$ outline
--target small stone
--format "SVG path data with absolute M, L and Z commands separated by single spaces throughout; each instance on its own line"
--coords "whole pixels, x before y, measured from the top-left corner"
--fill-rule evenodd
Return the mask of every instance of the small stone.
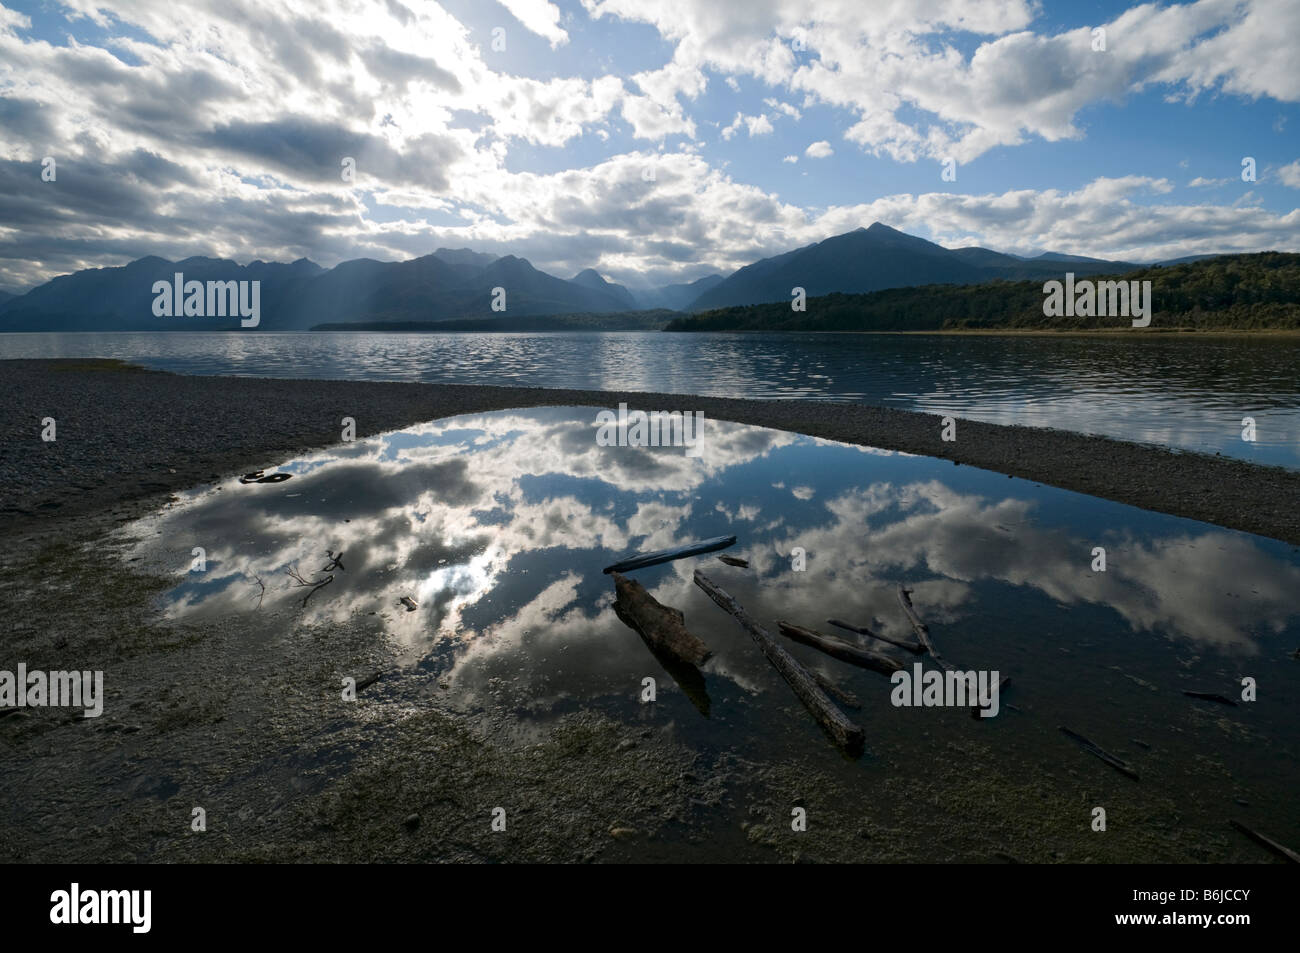
M 419 826 L 420 821 L 420 817 L 418 813 L 412 813 L 406 817 L 403 823 L 406 828 L 412 830 Z
M 624 840 L 633 838 L 638 834 L 635 829 L 627 827 L 612 827 L 609 832 L 610 836 L 616 839 Z

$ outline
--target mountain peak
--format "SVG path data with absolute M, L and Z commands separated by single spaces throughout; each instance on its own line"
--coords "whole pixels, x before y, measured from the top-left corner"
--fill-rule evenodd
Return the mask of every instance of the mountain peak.
M 602 289 L 608 286 L 608 281 L 593 268 L 586 268 L 581 271 L 571 279 L 572 282 L 586 287 Z

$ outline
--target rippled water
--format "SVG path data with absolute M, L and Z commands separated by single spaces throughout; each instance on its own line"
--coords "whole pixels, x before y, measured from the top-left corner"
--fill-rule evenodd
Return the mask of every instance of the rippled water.
M 226 617 L 293 637 L 311 622 L 381 621 L 401 660 L 374 692 L 385 704 L 444 704 L 469 714 L 536 724 L 577 709 L 595 709 L 631 723 L 666 725 L 698 749 L 793 766 L 817 782 L 818 810 L 885 809 L 917 860 L 927 858 L 929 802 L 982 804 L 984 798 L 1016 798 L 1017 825 L 996 835 L 1009 853 L 1036 856 L 1085 832 L 1094 802 L 1109 806 L 1118 824 L 1141 825 L 1143 844 L 1128 839 L 1132 859 L 1157 859 L 1192 842 L 1206 859 L 1263 859 L 1250 844 L 1225 834 L 1226 817 L 1239 817 L 1284 842 L 1299 843 L 1300 664 L 1289 657 L 1300 641 L 1300 553 L 1288 545 L 937 461 L 717 421 L 708 421 L 698 459 L 678 449 L 597 446 L 594 409 L 549 408 L 457 417 L 288 460 L 283 483 L 242 485 L 233 480 L 186 494 L 177 504 L 123 531 L 139 539 L 134 555 L 177 578 L 163 605 L 172 617 Z M 950 710 L 894 707 L 887 678 L 788 643 L 791 653 L 859 697 L 868 753 L 848 761 L 833 748 L 747 635 L 692 583 L 698 567 L 768 625 L 779 618 L 827 631 L 831 615 L 897 638 L 910 635 L 895 589 L 905 581 L 944 656 L 959 666 L 1011 675 L 999 715 L 987 723 Z M 683 610 L 687 627 L 716 653 L 696 679 L 666 670 L 612 610 L 613 584 L 600 570 L 619 557 L 730 533 L 750 569 L 728 567 L 711 554 L 634 572 L 659 601 Z M 1142 775 L 1136 784 L 1079 749 L 1057 730 L 1067 725 L 1131 763 Z M 1186 689 L 1239 698 L 1243 676 L 1256 678 L 1260 700 L 1233 707 L 1184 697 Z M 654 705 L 638 699 L 647 675 L 660 683 Z M 189 573 L 194 546 L 206 550 L 206 571 Z M 720 808 L 714 823 L 738 831 L 741 819 Z M 311 583 L 333 579 L 309 598 L 289 570 Z M 342 554 L 343 568 L 327 571 L 326 550 Z M 1093 571 L 1098 546 L 1106 548 L 1106 571 Z M 795 570 L 794 548 L 806 553 L 806 569 Z
M 214 334 L 180 332 L 169 334 L 0 334 L 4 357 L 116 357 L 183 373 L 285 377 L 423 381 L 587 389 L 613 389 L 756 398 L 837 399 L 918 409 L 995 422 L 1059 428 L 1300 468 L 1300 339 L 1274 336 L 1023 336 L 695 334 L 631 333 L 451 334 L 410 335 L 359 333 L 279 334 Z M 1256 440 L 1242 440 L 1244 417 L 1255 419 Z

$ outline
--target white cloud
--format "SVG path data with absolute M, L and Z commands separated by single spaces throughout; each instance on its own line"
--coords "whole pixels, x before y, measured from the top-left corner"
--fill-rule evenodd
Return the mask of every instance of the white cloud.
M 674 62 L 712 68 L 726 75 L 747 75 L 851 112 L 856 118 L 845 136 L 868 152 L 907 162 L 950 155 L 966 163 L 994 147 L 1020 144 L 1030 137 L 1053 141 L 1083 138 L 1074 118 L 1083 107 L 1154 87 L 1185 101 L 1215 90 L 1252 99 L 1267 96 L 1286 102 L 1300 101 L 1300 70 L 1293 69 L 1295 35 L 1300 35 L 1300 5 L 1291 0 L 1206 0 L 1163 7 L 1148 3 L 1131 8 L 1107 23 L 1108 50 L 1095 53 L 1089 26 L 1054 34 L 1032 30 L 1039 6 L 1029 0 L 922 0 L 874 5 L 868 18 L 855 0 L 825 0 L 812 6 L 801 0 L 766 0 L 762 4 L 722 5 L 710 0 L 583 0 L 589 14 L 650 23 L 675 44 Z M 982 39 L 970 53 L 957 48 L 949 38 L 960 31 Z M 796 56 L 789 42 L 799 34 L 808 49 Z
M 828 141 L 822 140 L 813 143 L 806 148 L 805 155 L 811 158 L 823 158 L 828 157 L 833 154 L 833 150 Z
M 798 155 L 786 155 L 782 160 L 783 163 L 788 163 L 793 164 L 798 162 Z
M 1188 187 L 1195 188 L 1203 188 L 1218 187 L 1226 184 L 1232 181 L 1231 177 L 1217 178 L 1196 177 L 1188 182 Z
M 731 124 L 721 130 L 723 140 L 730 140 L 743 126 L 747 131 L 750 138 L 770 134 L 775 130 L 765 115 L 747 116 L 738 112 Z
M 561 12 L 558 7 L 546 0 L 498 0 L 519 22 L 529 30 L 549 41 L 552 49 L 569 41 L 568 33 L 559 26 Z
M 1278 171 L 1278 175 L 1283 184 L 1291 188 L 1300 188 L 1300 159 L 1282 167 Z

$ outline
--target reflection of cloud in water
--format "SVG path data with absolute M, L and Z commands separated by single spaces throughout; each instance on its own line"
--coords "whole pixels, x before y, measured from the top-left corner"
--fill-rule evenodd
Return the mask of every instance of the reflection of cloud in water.
M 815 625 L 834 614 L 899 637 L 908 634 L 892 588 L 906 579 L 929 622 L 955 621 L 975 615 L 998 583 L 1063 604 L 1110 606 L 1130 631 L 1163 633 L 1222 648 L 1254 652 L 1260 634 L 1282 632 L 1292 615 L 1300 570 L 1272 556 L 1250 537 L 1145 514 L 1143 528 L 1099 523 L 1095 540 L 1064 524 L 1055 502 L 1095 507 L 1110 505 L 1005 480 L 1015 498 L 990 497 L 977 472 L 939 474 L 938 462 L 710 420 L 700 458 L 686 457 L 683 448 L 602 448 L 595 443 L 594 411 L 550 408 L 458 418 L 315 453 L 285 465 L 300 475 L 287 484 L 202 491 L 147 521 L 141 550 L 175 567 L 194 544 L 207 548 L 209 573 L 185 577 L 168 597 L 168 613 L 249 614 L 256 601 L 255 575 L 267 582 L 266 610 L 291 609 L 304 624 L 376 612 L 412 658 L 454 646 L 448 678 L 469 698 L 482 694 L 489 678 L 510 676 L 536 704 L 565 695 L 584 677 L 624 685 L 630 657 L 648 665 L 645 647 L 611 612 L 612 588 L 599 570 L 611 554 L 660 549 L 723 532 L 738 534 L 757 601 Z M 700 605 L 690 573 L 698 561 L 682 561 L 645 578 L 654 597 L 671 606 Z M 283 588 L 288 566 L 319 579 L 326 549 L 343 550 L 346 569 L 299 610 L 303 590 Z M 739 657 L 718 653 L 708 671 L 756 691 L 765 662 L 748 651 Z M 790 572 L 789 552 L 797 545 L 807 550 L 808 572 Z M 1107 546 L 1108 573 L 1090 571 L 1092 546 Z M 421 608 L 410 614 L 395 605 L 399 596 L 413 596 Z M 551 677 L 555 661 L 562 658 L 565 678 Z
M 1278 563 L 1247 537 L 1219 529 L 1143 542 L 1127 532 L 1100 532 L 1097 539 L 1083 539 L 1060 528 L 1034 524 L 1035 502 L 1013 499 L 991 500 L 934 481 L 905 485 L 877 484 L 841 495 L 826 504 L 830 523 L 789 533 L 755 565 L 761 573 L 777 573 L 771 583 L 784 589 L 783 597 L 813 613 L 818 605 L 853 606 L 865 618 L 879 619 L 885 634 L 905 636 L 908 628 L 893 607 L 892 584 L 907 579 L 932 620 L 960 618 L 959 607 L 970 602 L 969 583 L 989 579 L 1038 590 L 1062 604 L 1089 603 L 1111 606 L 1136 631 L 1160 631 L 1221 648 L 1257 649 L 1248 629 L 1262 623 L 1272 632 L 1282 632 L 1297 610 L 1294 593 L 1300 590 L 1300 568 Z M 777 565 L 793 546 L 803 546 L 818 583 L 815 594 L 797 575 L 777 572 Z M 1090 570 L 1094 545 L 1107 547 L 1107 572 Z M 1249 603 L 1224 597 L 1245 587 L 1252 591 Z M 940 581 L 917 579 L 922 573 L 946 577 Z

